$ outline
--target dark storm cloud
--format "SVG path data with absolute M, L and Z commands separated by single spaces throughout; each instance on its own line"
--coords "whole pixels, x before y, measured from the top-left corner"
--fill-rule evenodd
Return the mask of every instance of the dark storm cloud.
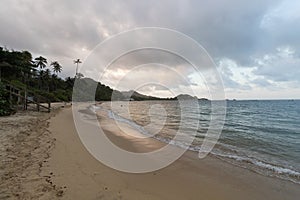
M 263 87 L 270 81 L 297 81 L 299 76 L 299 60 L 296 55 L 300 50 L 300 28 L 299 24 L 300 16 L 300 6 L 297 0 L 257 0 L 247 1 L 235 0 L 191 1 L 187 0 L 143 1 L 134 0 L 124 1 L 107 1 L 93 0 L 89 1 L 67 0 L 36 1 L 32 0 L 0 0 L 0 22 L 1 26 L 0 37 L 0 45 L 16 49 L 26 49 L 37 55 L 41 54 L 51 59 L 62 60 L 65 75 L 71 75 L 73 71 L 72 59 L 85 57 L 99 43 L 110 36 L 129 29 L 147 26 L 161 27 L 174 29 L 182 32 L 193 38 L 206 48 L 208 52 L 216 62 L 226 58 L 233 60 L 237 63 L 238 67 L 253 67 L 253 74 L 258 76 L 255 82 Z M 272 54 L 277 47 L 287 46 L 293 48 L 295 52 L 293 57 L 281 59 L 281 58 L 270 60 L 270 62 L 258 65 L 257 60 L 268 54 Z M 242 87 L 240 82 L 229 77 L 223 78 L 227 84 L 237 88 Z M 168 63 L 181 65 L 178 60 L 173 60 Z M 290 73 L 286 73 L 284 65 L 289 65 Z
M 214 57 L 228 57 L 241 62 L 245 61 L 249 61 L 249 56 L 259 49 L 261 50 L 260 42 L 270 37 L 260 27 L 261 21 L 266 14 L 278 1 L 271 0 L 263 1 L 258 0 L 250 1 L 231 0 L 225 1 L 158 1 L 77 1 L 72 0 L 66 1 L 55 0 L 49 1 L 8 1 L 2 1 L 6 6 L 1 8 L 1 43 L 12 46 L 15 48 L 28 48 L 38 52 L 53 53 L 66 55 L 70 56 L 74 54 L 74 48 L 84 47 L 91 49 L 97 44 L 105 38 L 105 34 L 111 35 L 130 28 L 145 26 L 157 26 L 175 29 L 181 31 L 194 38 L 199 42 L 205 46 Z M 294 23 L 288 25 L 287 29 L 283 30 L 277 30 L 277 32 L 288 32 L 289 27 L 295 28 Z M 283 43 L 286 42 L 282 36 L 283 34 L 277 33 Z M 278 37 L 272 35 L 275 37 L 270 43 Z M 269 44 L 262 44 L 268 47 Z
M 257 0 L 251 1 L 229 0 L 227 1 L 165 1 L 162 3 L 158 1 L 148 1 L 147 12 L 132 12 L 137 24 L 141 26 L 160 26 L 175 29 L 183 32 L 195 39 L 206 48 L 213 57 L 228 57 L 242 63 L 250 63 L 250 56 L 258 50 L 261 51 L 261 42 L 266 35 L 260 25 L 261 21 L 268 10 L 272 8 L 278 1 L 271 0 L 263 1 Z M 141 10 L 145 5 L 145 1 L 139 1 L 137 4 L 128 4 L 134 6 L 127 8 L 131 10 Z
M 114 17 L 111 12 L 122 12 L 115 7 L 112 3 L 111 10 L 106 8 L 110 4 L 98 1 L 88 3 L 84 1 L 62 1 L 58 0 L 48 1 L 13 1 L 1 1 L 7 6 L 1 6 L 0 11 L 1 32 L 0 35 L 2 44 L 14 48 L 28 49 L 38 53 L 52 54 L 70 56 L 74 55 L 77 50 L 82 48 L 86 48 L 90 50 L 107 36 L 106 34 L 116 33 L 120 31 L 119 23 L 123 23 L 124 18 L 120 21 L 115 21 Z

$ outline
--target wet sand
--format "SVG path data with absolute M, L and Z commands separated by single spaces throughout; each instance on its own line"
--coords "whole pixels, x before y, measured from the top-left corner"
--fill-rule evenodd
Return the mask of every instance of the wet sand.
M 85 148 L 81 142 L 75 128 L 72 112 L 72 108 L 65 108 L 54 117 L 50 119 L 49 130 L 55 140 L 55 146 L 51 151 L 47 166 L 42 168 L 42 173 L 47 174 L 52 174 L 49 181 L 61 189 L 61 197 L 57 198 L 68 199 L 125 199 L 132 200 L 136 199 L 140 200 L 145 199 L 207 199 L 260 199 L 264 200 L 269 199 L 275 200 L 290 199 L 297 199 L 300 195 L 300 186 L 291 182 L 285 181 L 275 178 L 267 177 L 239 167 L 230 164 L 213 157 L 209 156 L 201 160 L 198 158 L 196 153 L 188 151 L 179 159 L 169 166 L 158 171 L 140 174 L 125 173 L 109 168 L 94 158 Z M 140 139 L 123 133 L 115 123 L 104 114 L 100 114 L 98 119 L 106 134 L 112 142 L 126 150 L 136 152 L 146 152 L 165 145 L 151 138 L 145 139 Z M 126 130 L 134 132 L 134 130 L 124 124 Z M 81 113 L 88 117 L 89 113 Z

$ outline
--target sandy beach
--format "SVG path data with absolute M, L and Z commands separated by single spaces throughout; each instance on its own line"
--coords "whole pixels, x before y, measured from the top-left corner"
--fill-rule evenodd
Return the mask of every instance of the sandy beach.
M 208 157 L 200 161 L 194 152 L 186 152 L 178 161 L 163 169 L 155 172 L 143 174 L 137 174 L 123 173 L 112 169 L 102 164 L 91 156 L 82 144 L 76 132 L 72 116 L 72 110 L 69 108 L 63 110 L 55 117 L 51 119 L 49 129 L 56 139 L 56 144 L 50 156 L 48 171 L 54 174 L 51 178 L 54 184 L 65 186 L 63 199 L 296 199 L 300 194 L 299 185 L 273 178 L 263 176 L 242 168 L 237 167 L 212 157 Z M 145 152 L 147 148 L 155 148 L 164 145 L 153 139 L 149 139 L 145 142 L 130 136 L 126 136 L 114 126 L 114 122 L 101 114 L 100 123 L 111 140 L 117 145 L 130 151 Z
M 60 188 L 54 186 L 49 179 L 49 174 L 44 174 L 41 169 L 47 164 L 51 151 L 55 144 L 55 139 L 52 134 L 48 131 L 49 121 L 50 118 L 55 116 L 59 112 L 59 108 L 64 104 L 58 103 L 54 103 L 52 108 L 53 108 L 51 113 L 31 111 L 19 111 L 15 114 L 7 117 L 1 117 L 0 120 L 0 142 L 0 175 L 1 179 L 0 184 L 0 199 L 52 199 L 60 195 Z
M 213 157 L 209 156 L 201 160 L 197 157 L 196 153 L 188 151 L 179 159 L 168 167 L 151 173 L 135 174 L 119 172 L 106 166 L 94 158 L 85 148 L 81 142 L 75 128 L 71 106 L 49 114 L 30 114 L 26 122 L 32 122 L 26 127 L 21 125 L 12 124 L 10 129 L 4 117 L 1 122 L 1 129 L 18 131 L 11 137 L 15 145 L 10 147 L 5 146 L 7 154 L 2 154 L 2 159 L 6 156 L 6 160 L 1 162 L 1 199 L 120 199 L 137 200 L 146 199 L 248 199 L 276 199 L 280 200 L 285 199 L 294 200 L 300 196 L 300 186 L 291 182 L 264 176 L 242 168 L 237 167 Z M 99 117 L 100 124 L 109 138 L 117 145 L 127 150 L 135 152 L 146 152 L 165 145 L 151 138 L 145 139 L 138 139 L 132 136 L 124 135 L 113 122 L 104 114 Z M 15 119 L 19 124 L 20 119 Z
M 200 1 L 175 0 L 161 1 L 126 1 L 120 0 L 68 1 L 0 0 L 0 113 L 0 200 L 300 200 L 300 0 L 240 1 L 236 0 Z

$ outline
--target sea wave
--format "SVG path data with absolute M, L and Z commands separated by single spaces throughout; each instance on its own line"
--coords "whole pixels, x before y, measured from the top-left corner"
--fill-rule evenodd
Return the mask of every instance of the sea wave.
M 244 168 L 246 163 L 248 169 L 252 169 L 257 172 L 262 173 L 263 169 L 267 173 L 263 173 L 265 175 L 269 175 L 274 176 L 300 184 L 300 172 L 295 170 L 279 166 L 249 157 L 232 154 L 233 152 L 237 152 L 233 149 L 231 149 L 230 154 L 224 152 L 220 152 L 220 148 L 219 151 L 213 151 L 209 153 L 212 155 L 221 158 L 230 159 L 239 162 Z M 110 110 L 107 110 L 109 118 L 110 118 L 129 125 L 136 130 L 143 134 L 147 136 L 152 136 L 156 139 L 162 142 L 180 147 L 181 148 L 191 150 L 189 151 L 199 152 L 201 146 L 197 146 L 184 143 L 184 141 L 176 141 L 171 138 L 165 137 L 158 135 L 154 135 L 154 136 L 147 131 L 140 125 L 129 119 L 123 117 L 117 114 Z M 94 110 L 100 109 L 102 108 L 97 107 L 93 107 Z M 251 167 L 248 165 L 253 165 L 257 167 L 255 168 Z M 240 165 L 235 162 L 234 164 Z M 219 146 L 223 146 L 220 143 Z M 228 145 L 224 145 L 227 147 L 228 149 Z
M 141 133 L 147 136 L 151 136 L 152 135 L 147 132 L 149 131 L 147 131 L 141 126 L 137 124 L 131 120 L 125 118 L 117 114 L 110 110 L 108 110 L 108 114 L 109 118 L 116 120 L 120 122 L 125 123 L 129 125 L 133 128 L 140 132 Z
M 95 113 L 98 111 L 96 110 L 100 110 L 103 109 L 99 106 L 94 105 L 90 105 L 88 108 L 89 110 Z

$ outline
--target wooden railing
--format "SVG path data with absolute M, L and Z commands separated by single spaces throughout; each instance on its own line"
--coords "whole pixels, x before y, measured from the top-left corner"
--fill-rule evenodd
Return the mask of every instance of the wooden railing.
M 35 93 L 36 92 L 31 91 L 26 88 L 22 88 L 18 87 L 11 83 L 7 81 L 5 81 L 1 80 L 4 85 L 7 92 L 9 93 L 11 102 L 12 102 L 12 106 L 17 106 L 18 109 L 21 104 L 23 110 L 28 110 L 28 107 L 32 105 L 36 108 L 37 111 L 41 111 L 45 110 L 48 112 L 52 111 L 51 110 L 51 102 L 49 99 Z

